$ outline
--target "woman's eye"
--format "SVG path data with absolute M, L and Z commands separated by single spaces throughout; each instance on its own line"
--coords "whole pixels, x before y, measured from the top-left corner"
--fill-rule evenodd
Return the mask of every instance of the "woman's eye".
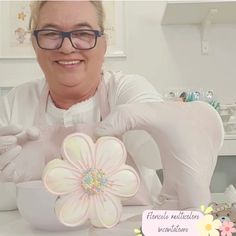
M 73 36 L 76 37 L 91 37 L 94 35 L 92 33 L 88 32 L 77 32 L 73 33 Z
M 59 33 L 55 32 L 43 32 L 41 35 L 45 37 L 58 37 L 61 35 Z

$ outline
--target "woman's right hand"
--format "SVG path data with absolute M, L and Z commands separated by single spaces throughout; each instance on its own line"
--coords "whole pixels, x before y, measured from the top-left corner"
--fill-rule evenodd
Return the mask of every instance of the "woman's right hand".
M 34 127 L 28 128 L 30 129 L 25 130 L 19 125 L 7 125 L 9 126 L 0 127 L 0 182 L 4 181 L 5 182 L 10 182 L 14 181 L 15 170 L 14 166 L 13 161 L 18 156 L 22 149 L 22 145 L 26 142 L 30 140 L 33 140 L 38 139 L 39 135 L 39 131 Z
M 120 105 L 109 114 L 99 125 L 96 133 L 100 136 L 110 135 L 119 137 L 129 130 L 144 130 L 150 134 L 156 142 L 160 151 L 164 177 L 163 188 L 164 194 L 168 188 L 167 194 L 176 194 L 179 209 L 188 209 L 197 208 L 202 204 L 207 205 L 210 201 L 210 191 L 209 187 L 211 178 L 216 164 L 218 153 L 223 143 L 224 135 L 224 131 L 222 121 L 216 110 L 211 106 L 204 102 L 191 102 L 187 103 L 181 102 L 154 102 L 152 103 L 137 103 Z M 152 161 L 147 155 L 146 160 L 151 167 Z M 163 207 L 170 208 L 164 202 Z

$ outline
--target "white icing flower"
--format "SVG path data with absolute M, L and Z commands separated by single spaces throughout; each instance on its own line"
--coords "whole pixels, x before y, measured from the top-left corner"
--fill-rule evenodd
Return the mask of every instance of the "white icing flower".
M 201 236 L 219 236 L 220 234 L 218 230 L 220 227 L 222 223 L 217 219 L 214 220 L 212 215 L 207 214 L 198 221 L 197 226 L 197 227 L 199 231 Z
M 134 196 L 138 190 L 140 182 L 138 175 L 133 168 L 125 164 L 127 154 L 124 145 L 119 139 L 112 137 L 100 137 L 95 144 L 90 137 L 81 133 L 75 133 L 66 137 L 62 146 L 62 154 L 63 160 L 59 159 L 55 159 L 48 163 L 44 170 L 43 177 L 44 184 L 48 191 L 59 196 L 55 204 L 55 213 L 62 224 L 69 226 L 77 226 L 83 224 L 89 219 L 94 226 L 111 228 L 118 223 L 121 215 L 122 209 L 121 199 Z

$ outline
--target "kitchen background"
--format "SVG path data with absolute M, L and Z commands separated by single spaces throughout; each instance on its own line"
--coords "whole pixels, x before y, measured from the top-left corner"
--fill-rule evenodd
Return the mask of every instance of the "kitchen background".
M 168 2 L 164 1 L 126 1 L 122 2 L 123 18 L 121 37 L 124 42 L 124 52 L 125 56 L 106 58 L 105 68 L 115 70 L 120 70 L 126 73 L 135 73 L 143 75 L 155 86 L 158 91 L 164 95 L 170 91 L 177 91 L 187 89 L 191 89 L 201 91 L 213 90 L 215 98 L 222 104 L 234 104 L 236 101 L 236 84 L 235 80 L 236 74 L 236 15 L 228 20 L 227 16 L 230 16 L 229 9 L 236 11 L 236 1 L 220 1 L 212 1 L 211 9 L 217 8 L 219 4 L 223 4 L 218 10 L 218 14 L 221 15 L 221 20 L 215 24 L 206 23 L 206 31 L 205 36 L 208 41 L 209 51 L 205 55 L 202 50 L 202 42 L 201 25 L 204 20 L 211 20 L 211 16 L 207 17 L 209 9 L 206 5 L 200 6 L 201 2 L 207 1 L 194 1 L 194 7 L 180 9 L 180 15 L 176 14 L 176 22 L 183 16 L 188 16 L 187 21 L 182 24 L 175 25 L 163 24 L 163 15 L 167 21 L 172 18 L 173 14 L 169 11 L 165 12 L 166 7 L 170 7 L 175 1 Z M 43 77 L 38 65 L 34 59 L 9 59 L 0 58 L 0 72 L 1 70 L 0 83 L 0 87 L 10 87 L 18 85 L 24 82 Z M 211 188 L 213 192 L 223 192 L 230 183 L 236 185 L 236 176 L 235 172 L 236 160 L 236 142 L 233 135 L 226 137 L 224 149 L 219 157 L 217 167 L 213 179 Z M 3 31 L 5 23 L 1 19 L 0 28 L 0 45 L 4 33 Z M 191 19 L 201 19 L 197 24 L 192 24 Z M 177 4 L 175 12 L 178 13 L 180 4 Z M 227 24 L 223 24 L 226 17 L 227 19 Z M 217 15 L 213 15 L 212 19 L 217 18 Z M 188 3 L 191 1 L 184 1 Z

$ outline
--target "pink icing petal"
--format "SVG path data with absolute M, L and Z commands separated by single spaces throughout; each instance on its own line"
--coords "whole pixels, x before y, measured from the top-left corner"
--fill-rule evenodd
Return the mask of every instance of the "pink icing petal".
M 124 165 L 124 167 L 117 172 L 111 176 L 110 176 L 108 180 L 110 187 L 109 185 L 107 189 L 106 187 L 106 191 L 110 192 L 110 193 L 120 197 L 130 197 L 134 196 L 137 192 L 139 188 L 140 184 L 140 180 L 138 175 L 135 170 L 131 167 L 126 165 Z
M 55 159 L 51 160 L 51 161 L 47 163 L 46 167 L 44 169 L 43 173 L 44 173 L 49 169 L 51 169 L 59 167 L 64 167 L 66 168 L 70 166 L 70 167 L 76 169 L 70 164 L 69 164 L 63 160 L 59 159 Z
M 89 219 L 92 225 L 96 227 L 104 227 L 100 221 L 97 216 L 96 212 L 95 208 L 96 209 L 97 196 L 95 195 L 91 196 L 90 195 L 89 215 Z
M 115 170 L 119 169 L 121 165 L 125 164 L 127 154 L 126 151 L 124 144 L 118 139 L 113 137 L 102 137 L 97 140 L 95 149 L 96 161 L 96 168 L 101 169 L 103 169 L 108 175 L 112 174 Z
M 109 193 L 105 193 L 105 194 L 98 195 L 94 195 L 91 199 L 90 212 L 90 220 L 93 225 L 97 227 L 103 227 L 110 228 L 114 226 L 119 222 L 121 215 L 122 210 L 122 206 L 120 200 L 114 196 L 110 195 Z
M 80 170 L 85 170 L 89 168 L 94 166 L 94 144 L 92 139 L 87 135 L 80 133 L 73 133 L 65 138 L 63 142 L 62 149 L 62 154 L 64 158 L 65 159 L 69 162 L 75 166 Z
M 56 159 L 48 163 L 45 169 L 44 170 L 42 177 L 43 182 L 47 190 L 53 194 L 60 195 L 61 195 L 72 192 L 78 189 L 79 187 L 78 183 L 79 181 L 80 175 L 76 169 L 70 164 L 62 160 Z
M 60 222 L 65 225 L 73 227 L 81 225 L 86 222 L 88 218 L 89 200 L 87 195 L 82 192 L 77 192 L 75 193 L 60 197 L 56 202 L 55 207 L 55 212 Z

